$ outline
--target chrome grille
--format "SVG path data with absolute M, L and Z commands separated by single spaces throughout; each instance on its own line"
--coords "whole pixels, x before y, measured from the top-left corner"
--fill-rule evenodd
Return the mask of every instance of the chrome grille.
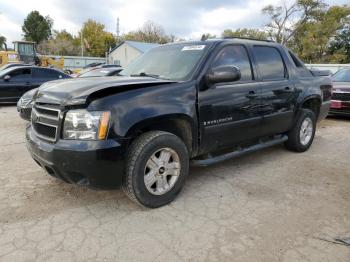
M 333 93 L 332 98 L 332 100 L 349 101 L 350 101 L 350 93 Z
M 35 104 L 32 109 L 31 120 L 32 126 L 38 137 L 42 139 L 50 142 L 54 142 L 57 140 L 59 127 L 59 122 L 60 110 L 57 106 L 53 105 L 41 104 Z

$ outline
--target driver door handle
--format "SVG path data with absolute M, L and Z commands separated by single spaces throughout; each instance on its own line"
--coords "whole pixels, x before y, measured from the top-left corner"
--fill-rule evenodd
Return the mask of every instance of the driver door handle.
M 290 86 L 288 86 L 284 88 L 284 92 L 289 92 L 287 93 L 291 92 L 290 93 L 294 92 L 294 89 L 289 87 Z

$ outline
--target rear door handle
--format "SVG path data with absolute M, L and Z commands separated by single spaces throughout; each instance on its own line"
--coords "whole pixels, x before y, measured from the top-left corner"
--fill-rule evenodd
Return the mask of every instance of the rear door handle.
M 248 98 L 254 98 L 258 97 L 258 94 L 254 91 L 249 91 L 249 93 L 245 96 Z

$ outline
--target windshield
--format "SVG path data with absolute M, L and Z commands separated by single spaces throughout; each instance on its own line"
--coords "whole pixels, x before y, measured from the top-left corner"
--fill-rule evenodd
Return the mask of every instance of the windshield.
M 336 82 L 350 82 L 350 69 L 344 69 L 339 71 L 333 75 L 333 81 Z
M 196 66 L 208 47 L 208 44 L 194 44 L 184 43 L 182 44 L 178 44 L 166 45 L 154 48 L 137 59 L 127 66 L 120 74 L 126 76 L 150 76 L 158 78 L 180 81 L 188 79 L 194 70 Z
M 100 69 L 94 69 L 86 72 L 78 76 L 81 77 L 96 77 L 105 76 L 109 73 L 111 72 L 111 71 L 107 69 L 102 68 Z

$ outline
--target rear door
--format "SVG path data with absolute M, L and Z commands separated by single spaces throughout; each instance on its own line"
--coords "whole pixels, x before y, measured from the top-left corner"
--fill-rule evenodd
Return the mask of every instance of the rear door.
M 274 46 L 254 45 L 252 48 L 253 55 L 258 68 L 259 76 L 259 81 L 261 88 L 261 100 L 260 113 L 263 117 L 263 121 L 261 127 L 261 135 L 263 136 L 270 135 L 287 131 L 290 127 L 294 118 L 294 112 L 298 95 L 294 85 L 294 82 L 290 79 L 288 71 L 283 58 L 281 50 Z
M 38 87 L 44 83 L 49 81 L 58 80 L 66 77 L 66 75 L 56 70 L 48 68 L 42 68 L 38 67 L 33 69 L 32 88 L 34 88 Z
M 239 68 L 241 73 L 241 80 L 234 82 L 212 84 L 199 93 L 199 110 L 202 139 L 202 150 L 207 152 L 232 146 L 259 136 L 258 128 L 262 118 L 259 114 L 259 97 L 260 89 L 259 84 L 255 79 L 255 75 L 250 56 L 246 46 L 241 44 L 231 44 L 223 47 L 217 52 L 210 64 L 210 69 L 220 66 L 235 66 Z

